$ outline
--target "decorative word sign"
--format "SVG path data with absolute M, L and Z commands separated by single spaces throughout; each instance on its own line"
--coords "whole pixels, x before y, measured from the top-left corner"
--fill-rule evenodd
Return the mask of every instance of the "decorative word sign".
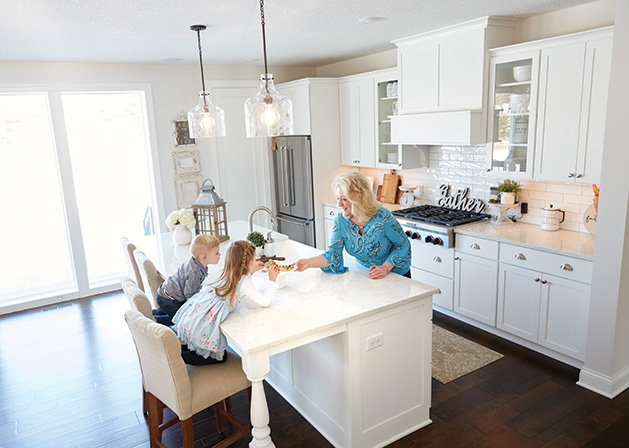
M 439 187 L 441 197 L 438 201 L 438 205 L 454 209 L 460 210 L 480 212 L 484 209 L 485 205 L 483 201 L 477 198 L 466 198 L 469 189 L 458 190 L 453 196 L 448 196 L 448 192 L 451 186 L 444 184 Z

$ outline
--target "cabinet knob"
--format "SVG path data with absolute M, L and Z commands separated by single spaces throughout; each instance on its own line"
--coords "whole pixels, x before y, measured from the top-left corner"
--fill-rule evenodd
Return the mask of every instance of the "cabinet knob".
M 575 173 L 568 173 L 568 178 L 572 178 L 575 177 Z
M 581 178 L 582 176 L 582 174 L 576 174 L 576 178 Z
M 566 263 L 565 263 L 560 266 L 561 271 L 562 270 L 569 271 L 574 271 L 573 267 L 570 264 Z
M 547 284 L 549 282 L 546 280 L 541 280 L 542 285 L 543 284 Z
M 526 260 L 526 259 L 525 255 L 521 253 L 516 253 L 518 254 L 515 254 L 514 258 L 521 260 Z
M 442 259 L 439 257 L 437 256 L 433 258 L 433 261 L 438 262 L 442 262 Z
M 470 245 L 470 247 L 471 249 L 480 250 L 480 246 L 476 243 L 474 243 Z
M 535 278 L 534 280 L 535 282 L 539 282 L 542 280 L 539 278 Z
M 353 163 L 360 163 L 360 160 L 353 160 Z
M 460 257 L 454 257 L 455 262 L 456 261 L 460 260 Z

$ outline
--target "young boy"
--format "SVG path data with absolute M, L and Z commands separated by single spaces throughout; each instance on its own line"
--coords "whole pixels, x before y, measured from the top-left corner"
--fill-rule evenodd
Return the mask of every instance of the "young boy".
M 157 322 L 172 326 L 172 318 L 185 301 L 200 291 L 203 283 L 208 274 L 207 265 L 212 264 L 217 264 L 220 258 L 219 241 L 215 236 L 202 234 L 195 237 L 191 245 L 191 257 L 178 268 L 177 272 L 165 280 L 158 289 L 156 299 L 159 308 L 153 312 Z

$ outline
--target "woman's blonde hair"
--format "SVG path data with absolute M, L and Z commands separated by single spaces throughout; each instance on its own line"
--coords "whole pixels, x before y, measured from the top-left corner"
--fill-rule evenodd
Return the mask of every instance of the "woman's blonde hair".
M 230 297 L 230 301 L 233 306 L 236 289 L 241 278 L 248 273 L 248 266 L 255 256 L 255 246 L 247 241 L 239 240 L 231 243 L 226 250 L 224 269 L 218 279 L 214 283 L 217 297 Z
M 331 186 L 336 194 L 336 189 L 340 189 L 343 194 L 352 204 L 352 213 L 356 218 L 362 222 L 367 222 L 376 214 L 380 207 L 375 195 L 367 178 L 355 169 L 337 176 Z

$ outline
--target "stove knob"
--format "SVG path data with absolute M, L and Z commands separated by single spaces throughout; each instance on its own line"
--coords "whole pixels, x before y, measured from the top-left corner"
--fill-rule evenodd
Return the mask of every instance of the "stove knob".
M 405 235 L 406 233 L 407 237 L 412 238 L 412 237 L 415 232 L 413 232 L 409 230 L 407 230 L 406 232 L 405 230 Z
M 427 243 L 431 243 L 433 241 L 433 237 L 429 235 L 425 237 L 424 241 Z
M 432 242 L 433 245 L 443 245 L 443 242 L 441 238 L 437 237 L 438 238 L 434 238 Z
M 412 239 L 417 239 L 421 240 L 421 237 L 419 233 L 417 232 L 413 232 L 412 237 Z

